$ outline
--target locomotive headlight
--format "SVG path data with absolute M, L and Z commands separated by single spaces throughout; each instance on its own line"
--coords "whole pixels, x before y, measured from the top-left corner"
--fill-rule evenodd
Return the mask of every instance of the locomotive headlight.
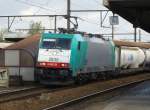
M 66 64 L 61 64 L 62 67 L 66 66 L 64 65 Z
M 67 64 L 64 64 L 64 67 L 67 67 Z
M 57 63 L 54 63 L 54 66 L 57 66 Z
M 46 63 L 40 63 L 40 65 L 45 66 L 46 66 Z
M 63 63 L 62 62 L 61 67 L 66 67 L 64 68 L 68 67 L 68 64 Z
M 47 63 L 43 63 L 44 67 L 46 64 Z

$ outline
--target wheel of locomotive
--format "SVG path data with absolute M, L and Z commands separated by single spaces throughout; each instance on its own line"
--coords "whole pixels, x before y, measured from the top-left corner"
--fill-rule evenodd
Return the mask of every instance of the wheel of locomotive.
M 98 78 L 98 74 L 96 73 L 92 73 L 91 76 L 92 81 L 93 80 L 97 80 Z
M 101 72 L 99 76 L 99 79 L 104 80 L 108 79 L 106 77 L 106 73 L 105 72 Z
M 78 74 L 76 78 L 75 79 L 75 84 L 76 84 L 80 85 L 84 83 L 82 75 Z
M 112 71 L 105 71 L 104 74 L 105 81 L 107 79 L 111 79 L 112 78 L 111 74 L 113 74 Z

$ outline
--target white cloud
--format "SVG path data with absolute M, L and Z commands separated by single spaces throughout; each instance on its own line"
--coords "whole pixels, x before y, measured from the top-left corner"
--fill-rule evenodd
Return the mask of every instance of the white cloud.
M 35 14 L 36 10 L 38 10 L 38 9 L 34 7 L 30 7 L 30 8 L 23 10 L 20 12 L 20 15 L 31 15 Z

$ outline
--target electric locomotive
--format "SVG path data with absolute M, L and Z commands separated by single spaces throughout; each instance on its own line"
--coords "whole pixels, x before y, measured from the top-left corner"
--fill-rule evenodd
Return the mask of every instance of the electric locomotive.
M 85 37 L 79 34 L 58 34 L 44 33 L 41 35 L 41 39 L 39 45 L 39 49 L 37 61 L 37 69 L 36 76 L 39 81 L 43 84 L 69 84 L 75 82 L 87 82 L 87 81 L 103 77 L 106 75 L 117 75 L 121 73 L 122 74 L 121 72 L 115 72 L 119 70 L 123 70 L 136 69 L 143 68 L 145 62 L 150 62 L 148 58 L 150 54 L 149 55 L 150 51 L 145 52 L 141 49 L 137 47 L 122 47 L 120 48 L 116 47 L 113 41 L 107 41 L 103 39 L 95 37 Z

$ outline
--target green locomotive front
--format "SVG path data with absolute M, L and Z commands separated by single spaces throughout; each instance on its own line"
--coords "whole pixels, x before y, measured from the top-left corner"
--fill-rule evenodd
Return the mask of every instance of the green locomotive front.
M 46 84 L 66 84 L 74 82 L 74 81 L 79 82 L 84 82 L 95 78 L 102 74 L 106 71 L 113 71 L 115 67 L 115 56 L 114 47 L 112 43 L 107 41 L 101 40 L 103 39 L 92 37 L 93 38 L 85 37 L 81 36 L 83 35 L 75 34 L 55 34 L 45 33 L 41 35 L 41 39 L 39 45 L 39 49 L 37 61 L 37 78 L 41 83 Z

